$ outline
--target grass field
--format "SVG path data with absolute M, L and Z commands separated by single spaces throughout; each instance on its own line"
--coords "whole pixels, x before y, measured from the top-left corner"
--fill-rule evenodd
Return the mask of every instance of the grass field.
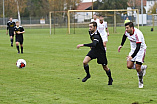
M 89 43 L 90 41 L 88 34 L 88 28 L 84 29 L 82 28 L 76 29 L 76 34 L 66 35 L 66 29 L 57 29 L 55 35 L 49 35 L 49 29 L 25 29 L 26 33 L 24 35 L 24 54 L 18 54 L 14 43 L 14 47 L 10 47 L 9 36 L 5 35 L 6 30 L 0 30 L 0 104 L 133 104 L 157 104 L 157 70 L 156 72 L 157 66 L 156 67 L 157 57 L 157 41 L 156 43 L 157 35 L 157 31 L 151 32 L 150 29 L 152 27 L 139 27 L 144 34 L 147 47 L 147 52 L 144 64 L 148 65 L 146 76 L 144 78 L 144 88 L 139 90 L 138 85 L 138 78 L 135 70 L 128 70 L 126 67 L 126 57 L 130 50 L 130 44 L 128 40 L 126 42 L 120 53 L 117 52 L 118 47 L 120 44 L 122 36 L 124 32 L 124 27 L 117 28 L 118 33 L 112 34 L 112 28 L 108 28 L 110 32 L 109 41 L 107 44 L 107 49 L 108 65 L 111 70 L 114 81 L 112 86 L 108 86 L 107 83 L 108 79 L 104 71 L 101 66 L 96 63 L 96 60 L 92 60 L 89 65 L 90 65 L 91 78 L 85 83 L 80 82 L 85 75 L 83 67 L 82 62 L 85 56 L 90 49 L 86 47 L 83 47 L 79 49 L 76 49 L 76 45 L 82 43 Z M 19 58 L 25 59 L 27 62 L 26 68 L 22 69 L 18 69 L 15 64 Z

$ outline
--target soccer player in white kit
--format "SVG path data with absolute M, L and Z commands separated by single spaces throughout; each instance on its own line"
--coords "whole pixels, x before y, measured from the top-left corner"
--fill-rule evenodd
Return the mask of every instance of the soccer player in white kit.
M 96 14 L 94 14 L 93 17 L 93 19 L 91 19 L 91 22 L 96 22 L 96 24 L 99 20 L 99 18 L 98 20 Z
M 103 41 L 103 43 L 105 50 L 107 49 L 106 46 L 108 39 L 109 33 L 107 25 L 107 22 L 105 22 L 103 16 L 100 15 L 99 20 L 97 23 L 97 29 L 99 32 Z
M 147 65 L 142 65 L 144 61 L 146 50 L 147 47 L 145 43 L 144 37 L 142 33 L 139 29 L 135 28 L 133 23 L 131 22 L 129 22 L 125 24 L 125 30 L 126 30 L 124 35 L 123 36 L 121 44 L 118 48 L 118 52 L 120 52 L 120 50 L 124 44 L 127 37 L 130 41 L 131 50 L 130 52 L 128 57 L 127 55 L 127 68 L 130 69 L 136 69 L 139 81 L 139 88 L 143 88 L 143 76 L 145 75 L 146 71 Z M 136 64 L 133 63 L 136 62 Z

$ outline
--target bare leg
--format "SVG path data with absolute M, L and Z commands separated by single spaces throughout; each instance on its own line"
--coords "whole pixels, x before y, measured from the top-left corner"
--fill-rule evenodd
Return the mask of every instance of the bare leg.
M 107 50 L 106 43 L 107 45 L 107 41 L 104 41 L 103 43 L 105 50 Z
M 129 60 L 127 62 L 127 67 L 128 69 L 132 69 L 134 65 L 134 62 L 133 62 Z

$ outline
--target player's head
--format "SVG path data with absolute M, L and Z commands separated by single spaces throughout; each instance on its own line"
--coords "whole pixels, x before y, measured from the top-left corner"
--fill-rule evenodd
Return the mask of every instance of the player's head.
M 100 15 L 99 18 L 100 22 L 103 22 L 104 19 L 102 15 Z
M 95 22 L 91 22 L 89 25 L 89 29 L 92 33 L 96 31 L 94 30 L 97 30 L 97 23 Z
M 16 21 L 16 26 L 19 26 L 19 21 Z
M 97 17 L 95 13 L 93 16 L 93 19 L 96 19 Z
M 12 17 L 11 16 L 9 20 L 12 21 Z
M 125 28 L 128 33 L 132 33 L 134 28 L 134 26 L 133 22 L 128 22 L 125 24 Z

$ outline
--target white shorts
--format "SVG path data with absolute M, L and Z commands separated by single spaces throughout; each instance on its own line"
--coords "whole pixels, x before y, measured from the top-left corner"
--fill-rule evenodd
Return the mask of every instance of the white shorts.
M 146 52 L 146 49 L 140 49 L 136 56 L 130 61 L 132 61 L 137 62 L 135 61 L 143 63 L 144 61 L 145 56 Z M 130 57 L 134 52 L 136 50 L 131 50 L 129 54 Z
M 103 32 L 105 33 L 100 33 L 101 37 L 103 41 L 103 42 L 107 42 L 108 40 L 107 32 Z

